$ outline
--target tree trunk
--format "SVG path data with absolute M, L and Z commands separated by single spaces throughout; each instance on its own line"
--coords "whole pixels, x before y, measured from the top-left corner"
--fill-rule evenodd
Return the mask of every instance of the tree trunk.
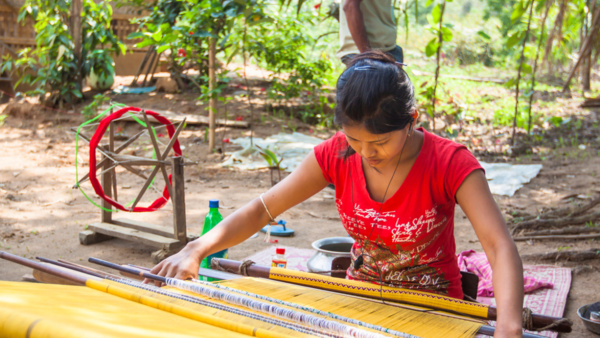
M 555 23 L 546 43 L 546 50 L 545 48 L 544 56 L 541 67 L 543 68 L 544 65 L 548 64 L 548 70 L 550 73 L 551 67 L 549 63 L 549 57 L 552 53 L 552 47 L 554 38 L 557 32 L 562 25 L 564 14 L 566 10 L 568 0 L 563 0 L 560 6 L 559 11 L 555 19 Z
M 546 9 L 542 21 L 541 32 L 539 38 L 535 61 L 533 70 L 532 74 L 532 78 L 531 95 L 529 96 L 528 117 L 528 135 L 530 134 L 531 128 L 532 119 L 531 115 L 532 109 L 532 103 L 535 91 L 536 72 L 537 72 L 539 56 L 543 40 L 545 29 L 545 24 L 549 11 L 552 6 L 552 1 L 548 1 Z
M 570 72 L 566 81 L 562 89 L 562 92 L 565 92 L 568 88 L 571 81 L 576 71 L 580 65 L 586 55 L 591 52 L 592 48 L 597 36 L 597 32 L 600 28 L 600 6 L 597 6 L 593 16 L 593 19 L 590 32 L 582 46 L 580 55 Z
M 74 48 L 74 54 L 78 72 L 77 79 L 80 88 L 79 89 L 81 92 L 82 88 L 82 82 L 83 78 L 80 71 L 81 67 L 82 45 L 82 35 L 81 20 L 82 4 L 82 0 L 72 0 L 71 19 L 71 33 L 73 38 Z
M 515 109 L 513 123 L 513 127 L 511 141 L 511 145 L 514 145 L 514 141 L 516 132 L 516 128 L 518 112 L 519 102 L 518 104 L 519 96 L 519 87 L 521 75 L 522 65 L 524 61 L 524 54 L 527 41 L 528 40 L 534 5 L 534 0 L 531 0 L 530 5 L 530 9 L 526 31 L 522 46 L 522 49 L 520 58 L 516 84 L 515 103 Z
M 433 132 L 435 132 L 435 116 L 436 118 L 435 109 L 436 94 L 437 88 L 439 75 L 440 65 L 440 57 L 443 41 L 441 27 L 442 29 L 443 18 L 445 10 L 446 0 L 443 0 L 442 3 L 440 19 L 439 24 L 439 30 L 438 35 L 439 45 L 436 52 L 436 64 L 435 79 L 433 92 L 432 99 L 432 112 L 433 128 Z
M 592 49 L 591 47 L 584 57 L 581 71 L 581 75 L 582 89 L 585 91 L 591 91 L 591 71 Z M 585 24 L 586 25 L 582 25 L 582 28 L 585 29 L 585 37 L 592 33 L 593 26 L 592 28 L 593 19 L 591 23 L 589 19 L 587 14 Z M 593 15 L 595 11 L 596 0 L 589 0 L 588 2 L 589 14 Z M 581 40 L 581 46 L 583 47 L 584 38 L 582 36 Z M 595 45 L 595 38 L 593 44 L 591 45 Z
M 214 36 L 210 38 L 209 57 L 209 88 L 211 95 L 209 101 L 209 138 L 208 136 L 209 144 L 209 149 L 212 151 L 216 147 L 215 140 L 215 129 L 216 123 L 215 116 L 217 108 L 217 99 L 213 92 L 216 88 L 216 44 L 217 40 Z

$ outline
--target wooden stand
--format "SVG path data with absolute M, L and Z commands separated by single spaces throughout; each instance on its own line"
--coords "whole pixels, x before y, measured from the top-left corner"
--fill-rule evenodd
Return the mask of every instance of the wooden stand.
M 172 171 L 173 193 L 171 197 L 173 205 L 173 228 L 166 227 L 127 219 L 112 219 L 112 212 L 101 210 L 101 222 L 89 224 L 88 229 L 79 233 L 79 240 L 82 245 L 89 245 L 117 237 L 130 241 L 142 243 L 159 249 L 152 253 L 153 263 L 158 263 L 183 248 L 187 242 L 198 238 L 187 234 L 185 210 L 184 183 L 184 162 L 183 157 L 173 157 L 171 161 Z M 107 196 L 112 197 L 116 188 L 113 184 L 114 170 L 108 170 L 111 162 L 105 161 L 101 178 L 102 187 Z M 114 210 L 110 204 L 103 200 L 102 207 L 110 210 Z

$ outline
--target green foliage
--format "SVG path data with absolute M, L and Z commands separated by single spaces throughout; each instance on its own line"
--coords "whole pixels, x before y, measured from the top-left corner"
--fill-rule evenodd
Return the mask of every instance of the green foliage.
M 209 38 L 217 39 L 217 53 L 225 51 L 231 46 L 229 41 L 232 31 L 238 19 L 245 18 L 254 23 L 262 23 L 268 20 L 262 11 L 263 4 L 258 0 L 201 0 L 192 2 L 180 0 L 159 0 L 149 16 L 138 20 L 140 24 L 140 31 L 130 34 L 129 39 L 142 39 L 136 47 L 155 46 L 158 53 L 166 52 L 170 60 L 170 66 L 172 74 L 180 74 L 184 69 L 191 68 L 199 69 L 201 76 L 208 73 L 208 60 Z
M 100 106 L 105 102 L 110 100 L 110 98 L 102 94 L 96 94 L 93 99 L 93 101 L 82 109 L 81 114 L 85 116 L 87 119 L 95 117 Z
M 267 162 L 269 166 L 269 167 L 273 168 L 280 169 L 280 165 L 284 158 L 279 159 L 276 154 L 269 150 L 256 145 L 259 151 L 259 153 Z
M 258 25 L 253 23 L 247 27 L 246 48 L 241 48 L 244 41 L 242 27 L 237 28 L 230 39 L 232 45 L 228 60 L 233 57 L 232 53 L 236 53 L 244 49 L 255 62 L 263 68 L 271 72 L 272 86 L 268 88 L 267 94 L 269 99 L 276 102 L 301 97 L 308 102 L 308 106 L 298 111 L 299 116 L 303 121 L 311 123 L 331 124 L 331 119 L 326 112 L 332 105 L 322 96 L 328 92 L 324 87 L 332 73 L 333 67 L 330 58 L 324 53 L 315 58 L 310 57 L 311 47 L 317 41 L 306 31 L 306 25 L 313 24 L 314 18 L 303 12 L 298 15 L 287 13 L 280 13 Z
M 32 49 L 26 48 L 21 51 L 16 60 L 5 58 L 1 71 L 10 71 L 17 68 L 22 71 L 20 79 L 15 86 L 22 82 L 32 85 L 35 89 L 26 94 L 32 95 L 43 96 L 50 94 L 45 103 L 52 105 L 72 104 L 82 98 L 80 84 L 80 80 L 89 74 L 92 70 L 98 75 L 113 72 L 114 66 L 111 54 L 125 53 L 125 47 L 110 30 L 110 22 L 112 15 L 112 9 L 108 2 L 103 2 L 96 3 L 92 0 L 84 0 L 82 15 L 82 50 L 78 51 L 83 59 L 80 65 L 75 56 L 73 40 L 68 28 L 71 4 L 71 0 L 27 0 L 21 10 L 18 18 L 21 23 L 28 18 L 33 20 L 36 33 L 36 48 Z M 97 48 L 102 45 L 102 49 Z

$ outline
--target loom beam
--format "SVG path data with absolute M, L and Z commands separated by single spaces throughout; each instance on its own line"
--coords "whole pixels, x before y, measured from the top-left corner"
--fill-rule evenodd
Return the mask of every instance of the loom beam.
M 19 256 L 11 254 L 6 252 L 0 251 L 0 258 L 2 258 L 18 264 L 22 265 L 53 275 L 75 282 L 81 285 L 85 285 L 88 279 L 95 279 L 99 280 L 99 278 L 92 276 L 88 278 L 84 277 L 83 275 L 72 272 L 69 270 L 62 269 L 51 265 L 47 265 L 43 264 L 23 258 Z
M 222 268 L 225 271 L 230 273 L 241 274 L 240 270 L 241 262 L 232 260 L 214 258 L 210 265 L 214 269 Z M 254 264 L 247 267 L 248 276 L 270 279 L 270 269 L 272 268 Z M 560 318 L 536 314 L 532 314 L 533 322 L 533 326 L 536 328 L 543 328 L 562 319 Z M 558 325 L 547 330 L 550 331 L 561 332 L 568 333 L 572 331 L 572 323 L 564 321 L 559 323 Z M 482 319 L 495 320 L 497 319 L 497 307 L 489 306 L 487 317 Z M 437 308 L 433 306 L 427 306 L 437 310 L 448 311 L 447 309 L 441 308 Z M 381 297 L 374 297 L 364 296 L 373 299 L 382 299 Z M 391 301 L 395 301 L 384 297 L 383 300 Z M 337 291 L 341 293 L 352 294 L 347 292 Z M 421 304 L 412 304 L 415 305 L 423 305 Z

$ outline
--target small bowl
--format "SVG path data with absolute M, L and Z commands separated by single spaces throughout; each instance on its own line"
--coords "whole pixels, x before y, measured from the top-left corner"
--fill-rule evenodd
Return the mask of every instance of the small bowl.
M 579 308 L 577 312 L 579 317 L 581 318 L 584 323 L 585 327 L 590 331 L 592 332 L 600 335 L 600 323 L 594 322 L 590 320 L 585 318 L 584 315 L 588 308 L 588 307 L 592 305 L 593 304 L 589 304 L 583 306 Z

